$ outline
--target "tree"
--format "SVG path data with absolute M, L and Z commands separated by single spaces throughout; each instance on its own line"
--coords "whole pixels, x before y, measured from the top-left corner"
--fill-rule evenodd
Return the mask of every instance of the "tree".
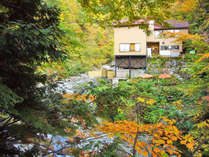
M 189 149 L 193 149 L 194 142 L 191 136 L 190 135 L 186 135 L 185 137 L 182 136 L 182 132 L 178 130 L 178 129 L 174 124 L 175 120 L 170 120 L 166 118 L 163 118 L 163 122 L 162 122 L 155 124 L 137 124 L 136 122 L 126 121 L 119 121 L 112 123 L 107 122 L 103 122 L 103 125 L 98 127 L 97 129 L 102 132 L 106 133 L 110 136 L 116 135 L 117 136 L 122 140 L 126 141 L 131 147 L 135 147 L 135 148 L 139 154 L 146 156 L 150 155 L 154 157 L 159 157 L 167 155 L 175 155 L 173 154 L 180 156 L 180 152 L 176 147 L 175 149 L 174 143 L 180 140 L 182 144 L 186 145 Z M 147 140 L 146 140 L 142 138 L 144 136 L 148 136 Z M 134 154 L 132 155 L 131 153 L 131 156 L 135 156 Z
M 107 28 L 101 27 L 96 23 L 90 23 L 89 17 L 87 15 L 83 10 L 80 4 L 75 0 L 64 0 L 66 1 L 58 0 L 50 1 L 52 0 L 45 0 L 51 6 L 57 6 L 61 10 L 59 18 L 60 20 L 59 28 L 64 32 L 60 40 L 64 44 L 63 49 L 67 52 L 66 55 L 67 59 L 64 61 L 47 63 L 40 66 L 39 71 L 44 72 L 50 75 L 56 75 L 58 79 L 64 77 L 64 78 L 91 70 L 91 69 L 96 67 L 98 68 L 102 65 L 112 61 L 113 55 L 113 33 L 112 28 L 106 27 Z M 85 62 L 88 58 L 89 62 Z
M 92 20 L 97 22 L 104 26 L 111 25 L 116 22 L 118 22 L 121 20 L 128 19 L 126 24 L 131 24 L 140 19 L 145 19 L 145 23 L 140 24 L 139 27 L 147 31 L 148 33 L 148 26 L 146 22 L 146 21 L 153 20 L 158 23 L 163 25 L 167 24 L 163 21 L 166 19 L 171 15 L 169 10 L 175 0 L 139 0 L 107 0 L 98 1 L 90 0 L 78 0 L 81 4 L 83 8 L 85 8 L 86 12 L 91 18 Z
M 185 20 L 189 22 L 190 24 L 190 32 L 193 34 L 197 33 L 202 34 L 208 34 L 209 31 L 208 27 L 209 25 L 208 21 L 209 15 L 208 17 L 209 2 L 206 0 L 177 0 L 172 9 L 172 15 L 176 18 L 180 19 L 181 20 Z
M 30 143 L 28 138 L 35 137 L 43 137 L 43 135 L 48 133 L 55 134 L 59 133 L 62 134 L 64 133 L 65 124 L 62 119 L 58 116 L 59 110 L 56 106 L 50 106 L 42 101 L 43 92 L 35 86 L 40 82 L 45 83 L 45 76 L 35 73 L 36 67 L 42 62 L 47 62 L 53 60 L 57 60 L 62 57 L 61 45 L 58 38 L 63 34 L 58 28 L 59 20 L 59 10 L 54 7 L 49 8 L 42 0 L 34 0 L 30 1 L 26 0 L 1 0 L 0 3 L 0 71 L 0 148 L 0 154 L 11 156 L 17 154 L 21 155 L 22 152 L 15 147 L 16 144 Z M 34 147 L 30 150 L 29 154 L 38 153 L 38 145 L 34 145 Z
M 61 59 L 66 49 L 61 43 L 63 33 L 59 28 L 59 10 L 55 7 L 50 7 L 42 0 L 1 0 L 0 3 L 0 88 L 0 153 L 4 156 L 20 155 L 27 156 L 31 156 L 38 155 L 42 148 L 41 144 L 33 139 L 43 140 L 49 134 L 53 134 L 65 135 L 65 127 L 72 128 L 71 123 L 67 121 L 67 118 L 73 118 L 77 115 L 85 120 L 90 117 L 87 106 L 82 101 L 80 106 L 76 106 L 76 103 L 71 103 L 68 105 L 62 103 L 53 96 L 47 102 L 43 100 L 44 92 L 35 86 L 40 82 L 44 83 L 46 79 L 44 75 L 36 72 L 36 67 L 45 62 L 55 61 Z M 99 1 L 87 0 L 78 0 L 86 10 L 89 15 L 92 15 L 94 22 L 105 24 L 111 24 L 124 18 L 128 18 L 130 23 L 137 19 L 149 17 L 148 20 L 152 19 L 161 24 L 167 16 L 169 7 L 173 0 L 140 0 L 114 0 Z M 16 144 L 27 144 L 27 142 L 34 145 L 26 152 L 21 151 Z M 148 29 L 148 24 L 139 25 L 146 30 Z M 104 45 L 99 41 L 94 45 Z M 80 25 L 78 30 L 86 28 Z M 78 113 L 82 106 L 82 115 Z M 52 99 L 56 99 L 56 103 L 52 103 Z

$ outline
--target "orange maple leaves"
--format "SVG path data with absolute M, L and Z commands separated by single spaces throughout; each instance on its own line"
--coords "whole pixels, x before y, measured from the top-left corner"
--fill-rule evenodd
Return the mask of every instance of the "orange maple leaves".
M 94 101 L 96 98 L 93 96 L 84 94 L 82 95 L 78 93 L 74 93 L 72 94 L 64 94 L 63 97 L 64 98 L 62 102 L 64 103 L 68 103 L 68 100 L 85 101 L 90 100 L 90 101 Z
M 139 154 L 148 155 L 148 153 L 151 153 L 153 157 L 159 157 L 166 153 L 171 155 L 174 154 L 180 156 L 180 152 L 177 148 L 173 146 L 174 142 L 180 140 L 182 144 L 186 145 L 189 149 L 193 148 L 194 143 L 193 139 L 189 135 L 185 137 L 182 136 L 182 132 L 178 130 L 178 128 L 174 125 L 175 121 L 176 120 L 170 120 L 166 118 L 163 118 L 162 122 L 155 124 L 137 124 L 136 122 L 132 121 L 118 121 L 113 123 L 107 122 L 103 122 L 102 125 L 97 127 L 98 130 L 105 133 L 109 134 L 113 135 L 111 134 L 119 135 L 119 138 L 127 142 L 132 146 L 134 145 L 134 140 L 136 136 L 137 132 L 138 129 L 139 133 L 139 137 L 136 143 L 136 149 Z M 145 136 L 148 137 L 147 140 L 142 140 L 141 138 Z

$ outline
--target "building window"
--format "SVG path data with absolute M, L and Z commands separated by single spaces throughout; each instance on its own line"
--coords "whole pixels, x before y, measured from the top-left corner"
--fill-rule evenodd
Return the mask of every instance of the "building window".
M 169 50 L 169 46 L 161 46 L 161 48 L 159 49 L 164 50 Z
M 130 50 L 130 44 L 120 44 L 120 51 L 123 52 L 129 52 Z
M 166 32 L 171 32 L 172 33 L 176 31 L 174 30 L 169 30 Z
M 173 50 L 179 50 L 179 45 L 172 45 L 170 49 Z
M 172 45 L 170 46 L 161 46 L 161 50 L 179 50 L 179 45 Z
M 136 44 L 132 43 L 130 45 L 130 50 L 131 52 L 135 51 L 135 45 Z
M 138 43 L 129 43 L 127 44 L 120 44 L 120 52 L 137 52 L 141 51 L 141 45 Z
M 179 30 L 175 30 L 177 29 L 173 30 L 168 30 L 167 32 L 175 33 L 181 31 Z
M 141 45 L 139 43 L 135 43 L 135 51 L 137 52 L 141 51 Z

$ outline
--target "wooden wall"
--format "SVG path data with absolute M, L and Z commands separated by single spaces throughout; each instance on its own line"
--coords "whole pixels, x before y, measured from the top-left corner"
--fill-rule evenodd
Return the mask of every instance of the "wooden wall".
M 129 69 L 127 68 L 134 69 L 145 68 L 146 66 L 146 56 L 117 56 L 116 55 L 115 60 L 116 67 L 120 68 L 124 68 L 127 69 L 125 68 Z

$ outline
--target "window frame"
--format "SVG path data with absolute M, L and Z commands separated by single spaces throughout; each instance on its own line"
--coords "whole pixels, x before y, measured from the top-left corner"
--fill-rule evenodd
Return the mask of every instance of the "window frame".
M 171 50 L 180 50 L 180 45 L 171 45 L 170 51 Z M 174 47 L 176 48 L 171 48 Z
M 164 46 L 160 46 L 160 50 L 165 51 L 170 50 L 169 45 L 162 45 Z M 162 49 L 162 47 L 167 47 L 169 49 Z
M 134 51 L 135 49 L 134 53 L 135 52 L 141 52 L 141 43 L 134 43 L 135 44 Z M 136 50 L 136 44 L 139 44 L 139 50 L 137 51 Z
M 130 52 L 130 43 L 120 43 L 119 46 L 119 51 L 122 52 Z M 122 51 L 121 49 L 121 45 L 123 44 L 126 45 L 124 44 L 129 45 L 129 50 L 127 51 Z
M 119 46 L 119 52 L 141 52 L 141 43 L 120 43 Z M 121 45 L 124 44 L 125 46 L 125 44 L 129 45 L 129 50 L 127 51 L 121 51 Z M 136 44 L 140 45 L 139 46 L 139 50 L 136 50 Z

